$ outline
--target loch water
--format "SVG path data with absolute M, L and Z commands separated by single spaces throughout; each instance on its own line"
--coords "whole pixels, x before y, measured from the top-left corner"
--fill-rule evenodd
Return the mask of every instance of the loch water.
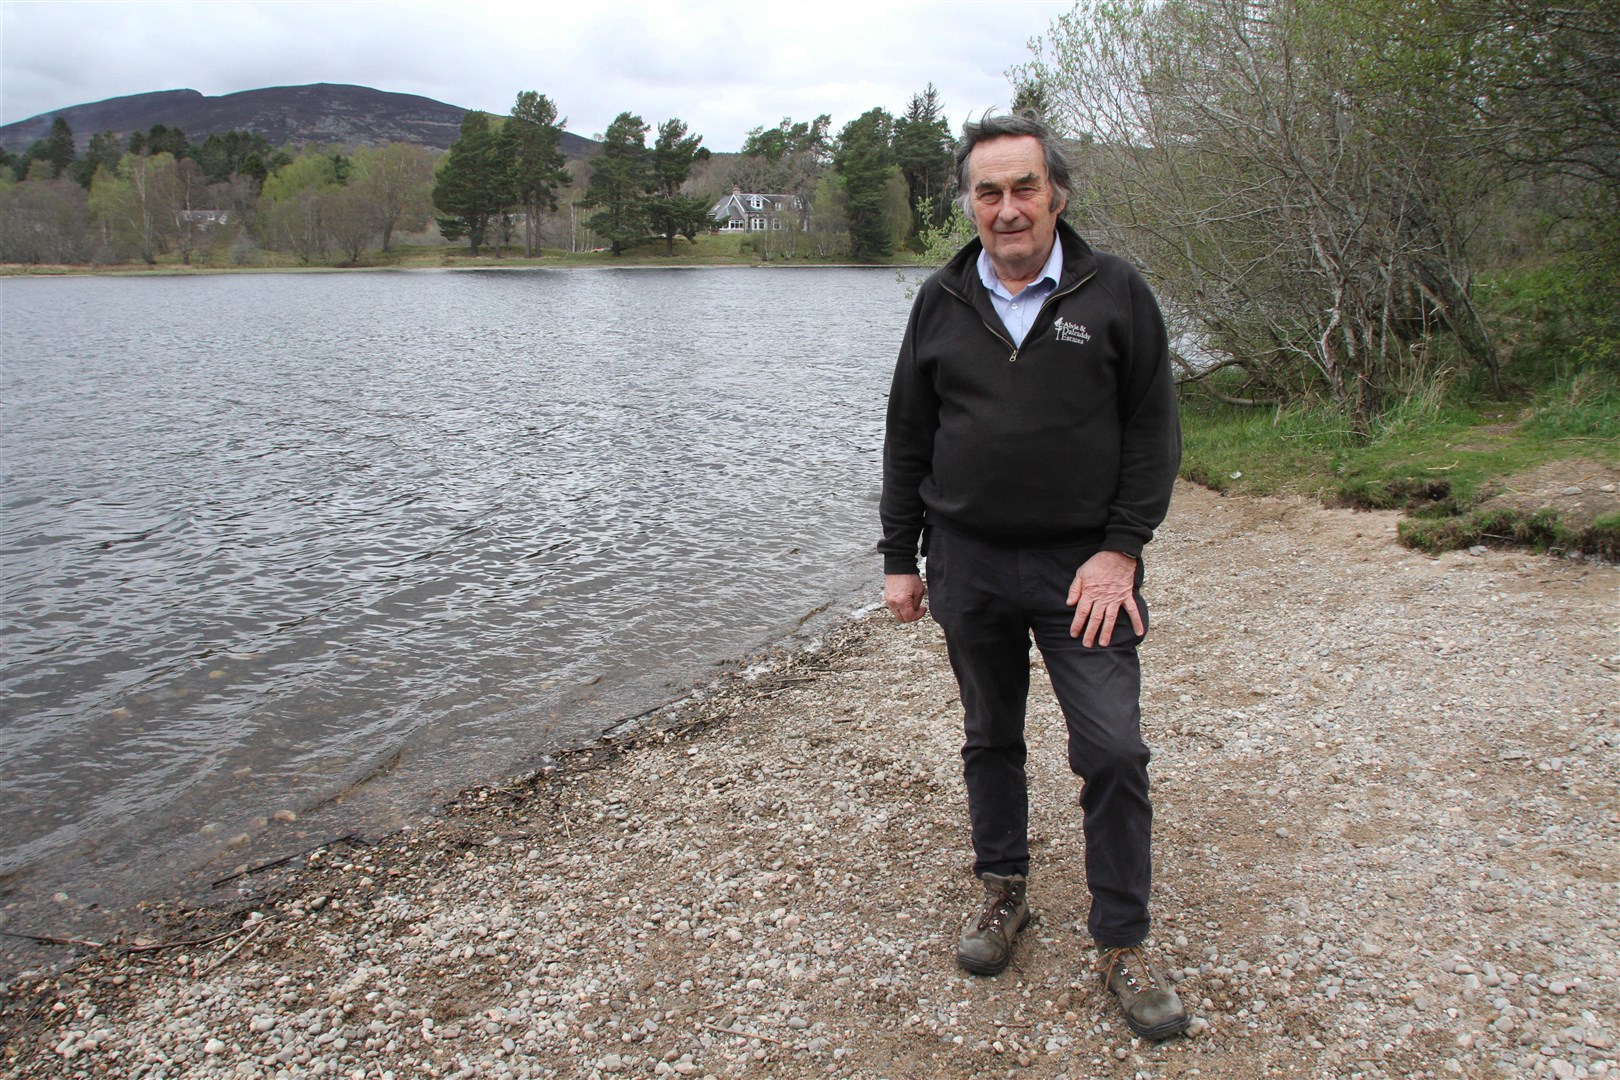
M 521 773 L 630 716 L 715 678 L 726 664 L 823 627 L 877 596 L 876 510 L 884 397 L 907 310 L 906 288 L 891 268 L 446 271 L 0 280 L 0 928 L 30 929 L 41 917 L 105 909 L 347 831 L 384 832 L 469 784 Z

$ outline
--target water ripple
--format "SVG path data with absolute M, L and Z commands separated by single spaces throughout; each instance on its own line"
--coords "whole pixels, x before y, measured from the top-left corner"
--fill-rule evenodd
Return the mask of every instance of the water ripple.
M 343 793 L 382 760 L 399 762 L 374 788 L 396 809 L 591 737 L 613 719 L 703 678 L 714 662 L 756 648 L 855 583 L 870 582 L 883 394 L 905 316 L 906 298 L 889 271 L 582 271 L 1 281 L 0 582 L 5 655 L 0 687 L 0 874 L 22 871 L 86 897 L 110 896 L 150 872 L 154 856 L 198 865 L 213 853 L 206 838 L 246 832 L 272 844 L 271 808 L 317 809 L 342 794 L 362 817 L 368 804 Z

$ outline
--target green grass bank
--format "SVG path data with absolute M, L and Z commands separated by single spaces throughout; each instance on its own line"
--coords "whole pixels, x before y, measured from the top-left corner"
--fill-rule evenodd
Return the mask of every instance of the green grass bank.
M 1331 505 L 1404 511 L 1398 535 L 1410 546 L 1434 553 L 1477 545 L 1518 547 L 1620 560 L 1620 339 L 1616 315 L 1577 273 L 1553 267 L 1504 273 L 1478 290 L 1503 360 L 1501 393 L 1481 379 L 1441 364 L 1439 375 L 1378 416 L 1365 434 L 1353 431 L 1338 412 L 1307 401 L 1280 407 L 1236 407 L 1191 387 L 1183 392 L 1184 476 L 1219 491 L 1309 495 Z
M 543 248 L 534 256 L 524 256 L 521 243 L 503 245 L 499 254 L 487 245 L 475 256 L 466 245 L 448 245 L 441 242 L 397 243 L 389 252 L 369 251 L 356 263 L 343 263 L 334 256 L 303 259 L 294 254 L 256 248 L 240 250 L 224 244 L 195 251 L 189 264 L 173 253 L 161 255 L 153 265 L 137 263 L 82 265 L 30 264 L 0 264 L 0 276 L 24 276 L 82 274 L 168 274 L 269 271 L 322 272 L 395 269 L 561 267 L 824 265 L 850 265 L 848 256 L 820 253 L 810 237 L 777 233 L 716 233 L 676 239 L 671 250 L 661 240 L 644 243 L 615 256 L 607 249 L 571 252 L 558 248 Z M 910 255 L 896 255 L 896 262 L 909 262 Z

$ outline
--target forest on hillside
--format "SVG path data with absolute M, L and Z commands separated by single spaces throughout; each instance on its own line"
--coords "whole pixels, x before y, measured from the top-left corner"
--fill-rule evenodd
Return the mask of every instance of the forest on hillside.
M 653 126 L 627 111 L 614 120 L 590 159 L 572 162 L 560 150 L 566 121 L 545 94 L 523 90 L 506 116 L 467 112 L 458 138 L 446 154 L 411 144 L 271 146 L 256 132 L 230 130 L 193 143 L 182 130 L 159 124 L 121 139 L 113 131 L 92 134 L 82 155 L 67 121 L 56 117 L 48 134 L 20 154 L 0 156 L 0 262 L 30 264 L 265 265 L 361 265 L 392 252 L 401 237 L 432 244 L 466 242 L 471 255 L 536 254 L 544 247 L 573 252 L 609 247 L 617 254 L 648 241 L 688 239 L 726 224 L 711 217 L 713 206 L 732 190 L 780 196 L 764 219 L 744 221 L 741 231 L 758 233 L 753 249 L 764 258 L 788 256 L 887 258 L 940 217 L 941 193 L 949 187 L 952 137 L 938 93 L 930 84 L 899 117 L 875 108 L 834 136 L 829 115 L 755 128 L 739 154 L 712 154 L 678 117 L 659 121 L 653 145 L 646 144 Z

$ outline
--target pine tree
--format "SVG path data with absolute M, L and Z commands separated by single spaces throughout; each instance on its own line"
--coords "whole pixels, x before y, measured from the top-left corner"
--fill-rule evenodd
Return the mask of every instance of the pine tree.
M 476 256 L 484 242 L 491 220 L 512 204 L 511 178 L 487 113 L 473 110 L 464 114 L 458 139 L 450 148 L 433 189 L 432 201 L 442 214 L 437 220 L 442 234 L 449 240 L 468 239 L 472 254 Z
M 647 203 L 647 213 L 652 232 L 666 238 L 666 255 L 673 255 L 673 237 L 679 233 L 691 241 L 707 221 L 707 203 L 703 200 L 681 194 L 681 187 L 689 177 L 694 161 L 709 157 L 707 149 L 701 147 L 702 136 L 687 136 L 687 126 L 682 120 L 672 118 L 660 125 L 650 161 L 651 189 Z
M 845 126 L 840 134 L 833 164 L 843 180 L 851 256 L 858 259 L 886 258 L 893 250 L 885 204 L 891 178 L 896 172 L 890 141 L 894 120 L 885 110 L 878 108 L 869 111 Z
M 894 122 L 893 153 L 907 183 L 910 202 L 918 228 L 940 224 L 948 207 L 946 194 L 952 184 L 953 142 L 948 123 L 942 115 L 943 105 L 936 87 L 930 82 L 924 92 L 913 96 L 905 114 Z M 935 216 L 930 222 L 923 222 L 917 211 L 927 200 Z
M 514 194 L 525 215 L 525 254 L 532 257 L 539 251 L 539 219 L 541 213 L 557 210 L 557 192 L 567 185 L 569 179 L 560 145 L 566 120 L 559 120 L 556 107 L 546 96 L 533 91 L 519 92 L 508 120 L 501 131 L 503 150 L 508 158 Z
M 68 124 L 61 116 L 56 116 L 53 121 L 47 137 L 44 157 L 50 164 L 53 178 L 60 178 L 72 165 L 77 155 L 72 132 Z
M 649 126 L 638 116 L 624 111 L 611 123 L 602 140 L 602 149 L 593 159 L 594 170 L 582 206 L 599 210 L 586 221 L 588 228 L 609 241 L 616 256 L 648 236 L 647 193 L 650 186 L 651 170 L 645 139 Z

